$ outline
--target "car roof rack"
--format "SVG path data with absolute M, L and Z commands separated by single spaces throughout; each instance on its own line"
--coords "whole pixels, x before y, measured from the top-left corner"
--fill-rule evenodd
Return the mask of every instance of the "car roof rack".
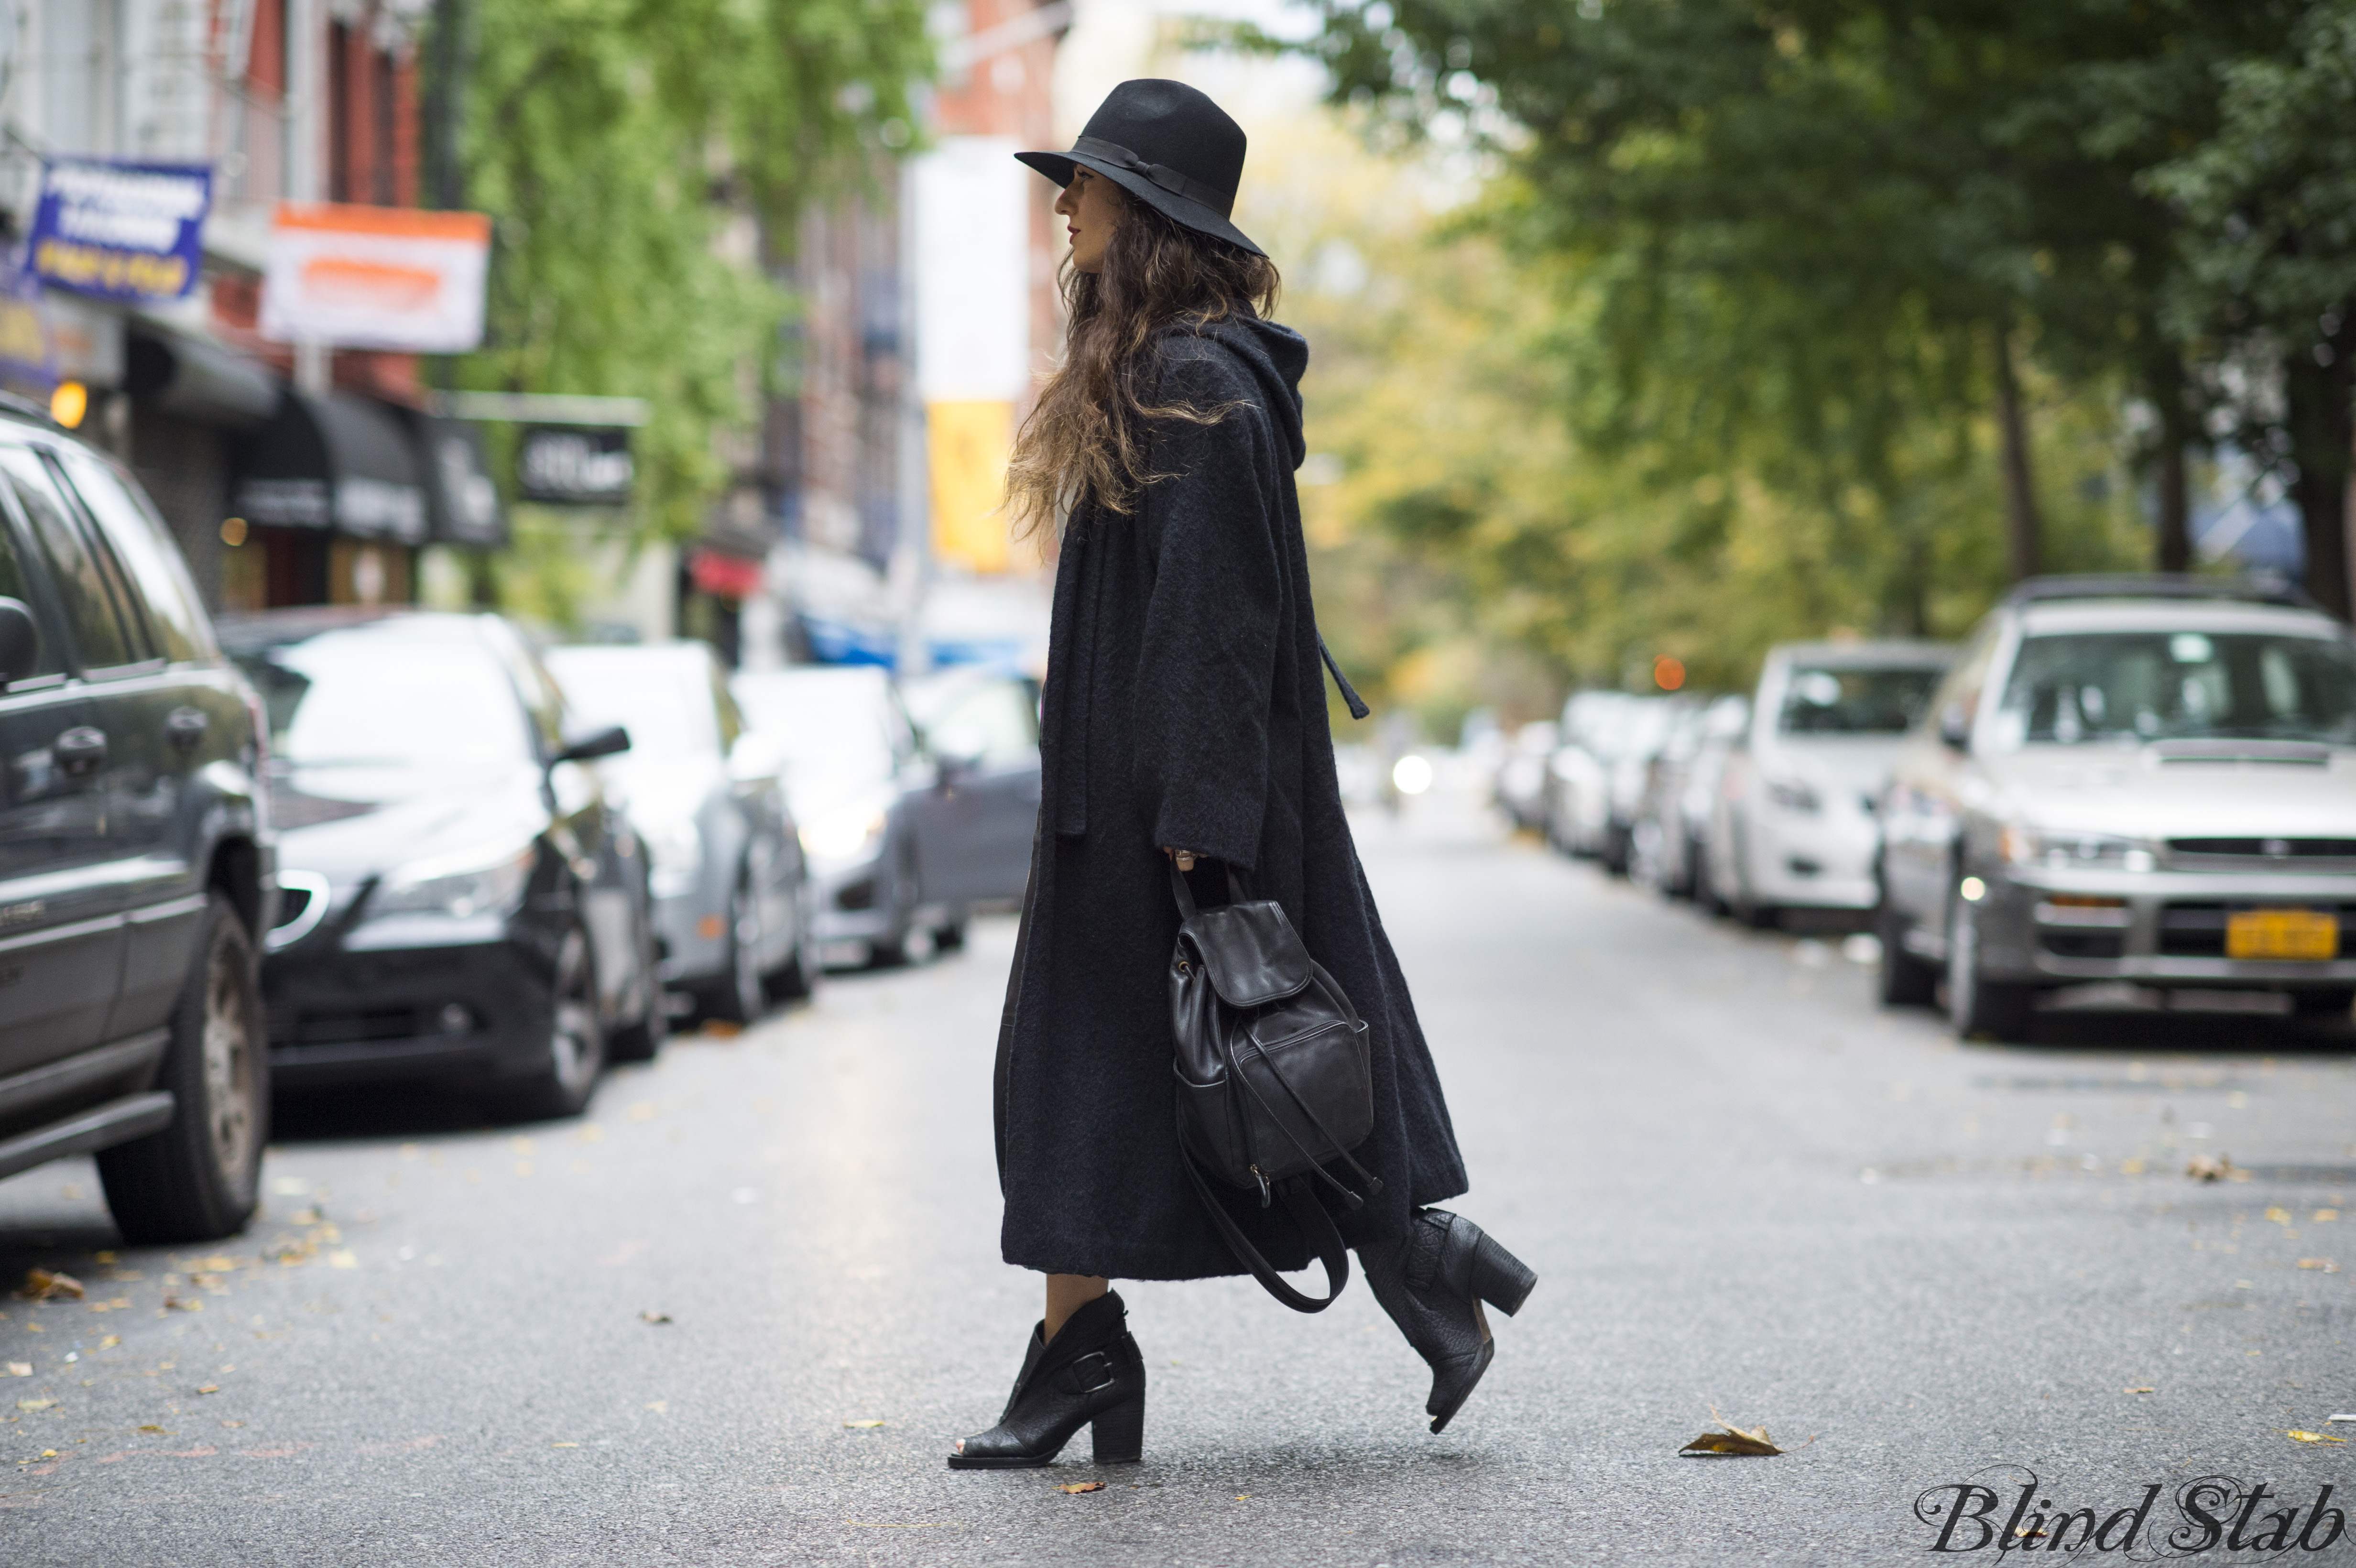
M 2060 574 L 2029 578 L 2015 586 L 2002 603 L 2008 607 L 2067 601 L 2141 598 L 2227 601 L 2273 604 L 2312 610 L 2320 608 L 2301 588 L 2286 576 L 2267 571 L 2228 577 L 2180 573 Z

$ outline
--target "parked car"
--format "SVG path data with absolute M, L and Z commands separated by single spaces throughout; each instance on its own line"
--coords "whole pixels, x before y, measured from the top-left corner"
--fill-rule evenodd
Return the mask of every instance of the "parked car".
M 279 835 L 281 904 L 262 968 L 274 1076 L 285 1087 L 343 1085 L 395 1079 L 437 1081 L 480 1092 L 514 1115 L 574 1115 L 588 1102 L 609 1055 L 651 1055 L 664 1029 L 645 851 L 610 805 L 591 761 L 629 749 L 625 730 L 579 728 L 519 632 L 495 615 L 324 609 L 282 611 L 223 623 L 222 639 L 261 693 L 269 728 L 270 817 Z
M 269 1117 L 269 1079 L 254 936 L 272 919 L 273 845 L 261 811 L 260 754 L 252 692 L 223 658 L 176 548 L 139 487 L 119 466 L 37 421 L 0 409 L 0 1178 L 69 1154 L 94 1153 L 108 1204 L 124 1240 L 143 1243 L 200 1242 L 235 1233 L 252 1215 Z
M 1548 762 L 1559 746 L 1560 726 L 1554 720 L 1538 720 L 1523 724 L 1515 731 L 1497 771 L 1493 797 L 1517 829 L 1537 829 L 1543 825 Z
M 1708 741 L 1718 703 L 1693 699 L 1680 712 L 1648 765 L 1630 840 L 1630 877 L 1670 898 L 1689 896 L 1692 857 L 1681 807 L 1691 771 Z
M 887 672 L 874 666 L 838 666 L 737 673 L 731 687 L 754 735 L 777 760 L 809 866 L 816 936 L 825 944 L 859 944 L 871 964 L 905 962 L 912 935 L 922 931 L 937 945 L 955 946 L 964 937 L 961 912 L 928 898 L 923 887 L 915 798 L 937 781 Z
M 1567 699 L 1560 723 L 1558 744 L 1547 760 L 1540 827 L 1549 845 L 1576 857 L 1591 857 L 1599 853 L 1604 827 L 1608 787 L 1606 757 L 1612 734 L 1634 698 L 1616 691 L 1581 691 Z
M 630 751 L 602 766 L 648 853 L 655 929 L 662 945 L 661 974 L 666 986 L 685 992 L 703 1016 L 742 1025 L 757 1019 L 768 998 L 807 996 L 819 969 L 806 859 L 779 779 L 775 752 L 743 741 L 746 727 L 728 688 L 727 674 L 705 644 L 679 642 L 647 645 L 563 646 L 547 651 L 544 661 L 584 724 L 626 728 L 634 741 Z
M 1714 806 L 1708 857 L 1712 899 L 1751 923 L 1771 924 L 1783 909 L 1870 911 L 1879 901 L 1875 868 L 1879 838 L 1876 812 L 1898 746 L 1954 656 L 1945 645 L 1916 642 L 1781 645 L 1767 655 L 1742 743 L 1730 753 Z
M 1616 693 L 1581 693 L 1567 703 L 1563 730 L 1564 742 L 1550 764 L 1549 835 L 1558 847 L 1575 856 L 1597 859 L 1614 875 L 1626 874 L 1632 837 L 1650 761 L 1665 741 L 1676 717 L 1690 703 L 1687 699 L 1663 697 L 1642 698 Z
M 957 912 L 947 927 L 952 945 L 962 938 L 966 918 L 974 906 L 1019 903 L 1027 884 L 1042 788 L 1038 732 L 1039 688 L 1031 681 L 975 667 L 958 667 L 902 682 L 902 697 L 933 770 L 931 784 L 910 802 L 916 822 L 918 880 L 926 901 L 946 904 Z
M 1929 1002 L 1943 977 L 1957 1033 L 2019 1039 L 2040 990 L 2089 982 L 2287 992 L 2299 1012 L 2346 1015 L 2356 999 L 2356 642 L 2295 591 L 2262 581 L 2147 577 L 2031 580 L 1989 614 L 1899 754 L 1884 809 L 1881 996 L 1889 1003 Z
M 1710 833 L 1717 801 L 1726 778 L 1729 763 L 1748 734 L 1751 709 L 1750 699 L 1738 693 L 1715 699 L 1707 710 L 1697 748 L 1684 768 L 1681 785 L 1673 804 L 1673 833 L 1665 838 L 1665 853 L 1678 853 L 1684 863 L 1681 891 L 1713 913 L 1720 912 L 1714 899 L 1709 860 L 1712 850 Z M 1682 852 L 1674 848 L 1682 839 Z

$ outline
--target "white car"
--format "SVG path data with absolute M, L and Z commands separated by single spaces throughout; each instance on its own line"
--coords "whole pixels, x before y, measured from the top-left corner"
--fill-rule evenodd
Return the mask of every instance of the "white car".
M 1548 760 L 1559 743 L 1559 727 L 1553 720 L 1539 720 L 1523 724 L 1518 728 L 1498 767 L 1494 785 L 1494 799 L 1518 829 L 1539 827 L 1543 820 Z
M 1714 804 L 1706 863 L 1708 898 L 1751 924 L 1772 924 L 1783 909 L 1869 911 L 1877 904 L 1878 800 L 1903 736 L 1954 656 L 1944 644 L 1893 642 L 1784 645 L 1770 650 L 1752 702 L 1748 732 L 1729 756 Z
M 2281 992 L 2297 1013 L 2346 1019 L 2356 994 L 2356 640 L 2292 590 L 2262 581 L 2149 577 L 2031 580 L 1988 616 L 1898 758 L 1885 808 L 1882 999 L 1888 1003 L 1931 1002 L 1942 978 L 1957 1034 L 2017 1040 L 2028 1030 L 2039 992 L 2087 983 Z

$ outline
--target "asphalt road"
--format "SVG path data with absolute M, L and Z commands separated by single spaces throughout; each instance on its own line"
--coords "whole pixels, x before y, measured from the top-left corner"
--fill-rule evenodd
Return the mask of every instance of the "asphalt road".
M 2269 1512 L 2356 1490 L 2356 1445 L 2302 1444 L 2288 1430 L 2356 1437 L 2356 1035 L 2267 1018 L 2070 1014 L 2026 1049 L 1954 1044 L 1929 1013 L 1881 1014 L 1842 939 L 1740 932 L 1513 840 L 1469 809 L 1425 796 L 1400 823 L 1363 823 L 1364 855 L 1432 1038 L 1476 1186 L 1462 1205 L 1541 1274 L 1486 1382 L 1444 1436 L 1424 1431 L 1425 1373 L 1360 1285 L 1323 1317 L 1295 1317 L 1242 1281 L 1143 1285 L 1126 1292 L 1152 1379 L 1143 1466 L 1095 1471 L 1083 1436 L 1052 1470 L 948 1473 L 948 1443 L 993 1421 L 1038 1308 L 1036 1281 L 1001 1265 L 987 1094 L 1011 922 L 980 923 L 969 951 L 903 972 L 839 976 L 818 1000 L 737 1037 L 680 1040 L 658 1064 L 615 1072 L 584 1122 L 488 1128 L 465 1105 L 389 1093 L 285 1116 L 268 1163 L 266 1218 L 219 1249 L 116 1252 L 87 1161 L 0 1182 L 0 1269 L 63 1268 L 86 1283 L 87 1301 L 1 1302 L 0 1418 L 0 1562 L 7 1564 L 1071 1563 L 1852 1563 L 1914 1558 L 1936 1541 L 1933 1489 L 1988 1472 L 1950 1548 L 2003 1529 L 2029 1471 L 2034 1496 L 2107 1516 L 2162 1487 L 2136 1549 L 2181 1524 L 2177 1489 L 2205 1476 L 2269 1488 L 2243 1537 L 2270 1542 Z M 1679 1458 L 1715 1409 L 1794 1449 L 1778 1458 Z M 2306 1552 L 2329 1528 L 2307 1509 L 2290 1522 L 2290 1560 L 2356 1562 L 2349 1539 Z M 2226 1155 L 2247 1179 L 2188 1179 L 2193 1154 Z

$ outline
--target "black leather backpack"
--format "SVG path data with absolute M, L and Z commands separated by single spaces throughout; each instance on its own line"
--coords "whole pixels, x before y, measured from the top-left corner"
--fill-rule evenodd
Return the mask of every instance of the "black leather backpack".
M 1374 1118 L 1367 1026 L 1329 974 L 1313 962 L 1278 902 L 1247 900 L 1232 869 L 1228 872 L 1231 903 L 1199 910 L 1184 876 L 1173 865 L 1169 875 L 1183 918 L 1170 970 L 1180 1155 L 1205 1206 L 1232 1252 L 1278 1300 L 1301 1312 L 1318 1312 L 1336 1299 L 1350 1276 L 1344 1246 L 1315 1189 L 1322 1182 L 1355 1211 L 1364 1200 L 1325 1168 L 1338 1161 L 1376 1194 L 1383 1185 L 1350 1155 L 1371 1134 Z M 1205 1180 L 1205 1172 L 1229 1187 L 1256 1192 L 1263 1209 L 1280 1198 L 1327 1271 L 1329 1291 L 1323 1299 L 1303 1296 L 1282 1280 L 1228 1214 Z

